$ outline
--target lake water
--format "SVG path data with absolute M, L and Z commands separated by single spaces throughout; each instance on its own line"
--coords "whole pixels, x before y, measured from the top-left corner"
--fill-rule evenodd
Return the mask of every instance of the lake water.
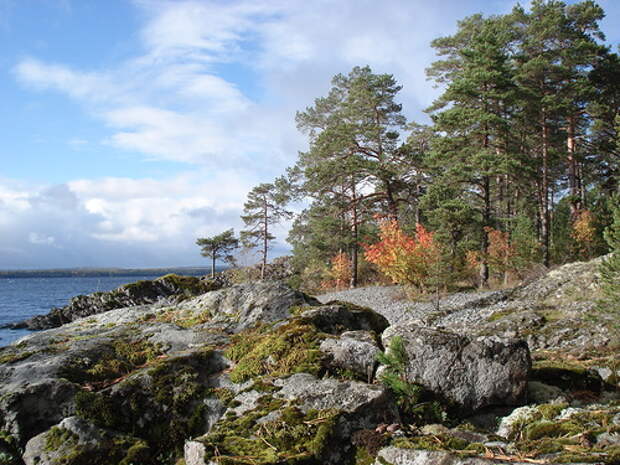
M 81 294 L 87 294 L 99 291 L 108 291 L 128 283 L 144 279 L 153 279 L 157 276 L 135 276 L 94 277 L 5 278 L 0 279 L 0 325 L 17 322 L 38 315 L 47 313 L 54 307 L 60 307 L 66 305 L 72 297 Z M 12 330 L 0 329 L 0 346 L 7 345 L 32 331 L 26 330 Z

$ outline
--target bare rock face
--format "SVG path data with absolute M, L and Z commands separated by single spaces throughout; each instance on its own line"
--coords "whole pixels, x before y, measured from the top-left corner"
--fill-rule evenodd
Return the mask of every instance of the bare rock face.
M 383 334 L 382 338 L 384 347 L 389 347 L 390 340 L 397 336 L 402 337 L 408 358 L 406 373 L 409 382 L 420 384 L 430 391 L 440 395 L 457 406 L 464 412 L 472 412 L 487 406 L 518 405 L 525 403 L 527 392 L 527 379 L 531 364 L 528 346 L 523 340 L 503 339 L 492 337 L 479 337 L 475 339 L 449 332 L 410 324 L 390 326 Z

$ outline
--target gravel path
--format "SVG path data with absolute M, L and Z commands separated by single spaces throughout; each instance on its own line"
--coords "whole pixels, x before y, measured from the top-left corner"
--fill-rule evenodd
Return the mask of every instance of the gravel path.
M 472 322 L 476 319 L 476 308 L 485 304 L 492 304 L 495 299 L 502 296 L 496 292 L 484 292 L 454 293 L 440 299 L 438 312 L 434 301 L 427 302 L 417 301 L 409 301 L 400 286 L 371 286 L 328 293 L 316 296 L 323 304 L 333 300 L 340 300 L 371 308 L 386 317 L 391 324 L 412 320 L 426 321 L 429 317 L 435 316 L 434 324 L 441 324 L 443 320 L 452 322 L 463 318 Z M 463 314 L 460 319 L 458 314 Z

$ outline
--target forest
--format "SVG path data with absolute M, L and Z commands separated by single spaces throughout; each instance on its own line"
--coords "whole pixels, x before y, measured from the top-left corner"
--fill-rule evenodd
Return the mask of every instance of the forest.
M 308 136 L 308 151 L 300 152 L 296 163 L 272 183 L 258 185 L 249 193 L 243 218 L 246 228 L 239 238 L 246 247 L 257 247 L 266 263 L 274 223 L 293 219 L 288 239 L 301 282 L 306 288 L 353 287 L 381 280 L 403 284 L 422 293 L 462 283 L 482 287 L 505 285 L 525 279 L 529 275 L 566 262 L 591 259 L 620 247 L 620 56 L 605 43 L 600 23 L 606 13 L 593 0 L 570 4 L 555 0 L 533 0 L 529 9 L 516 5 L 509 14 L 496 16 L 472 15 L 459 22 L 456 34 L 435 39 L 431 44 L 438 58 L 426 71 L 429 80 L 442 92 L 427 110 L 431 125 L 406 120 L 398 96 L 402 88 L 394 75 L 374 73 L 367 65 L 333 77 L 329 94 L 316 98 L 313 105 L 296 113 L 297 128 Z M 619 253 L 607 261 L 611 280 L 620 279 Z M 298 204 L 305 207 L 300 213 L 292 214 Z

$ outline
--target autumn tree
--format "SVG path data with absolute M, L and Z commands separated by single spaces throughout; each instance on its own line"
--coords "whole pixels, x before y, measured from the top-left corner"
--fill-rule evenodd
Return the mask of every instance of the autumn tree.
M 229 263 L 233 263 L 234 259 L 231 253 L 234 250 L 239 247 L 239 240 L 235 238 L 233 229 L 229 229 L 229 230 L 214 236 L 203 238 L 197 238 L 196 243 L 201 249 L 201 255 L 206 257 L 211 258 L 211 277 L 214 277 L 215 273 L 215 264 L 216 260 L 221 259 Z
M 292 217 L 292 213 L 285 208 L 290 199 L 286 178 L 280 177 L 273 183 L 263 183 L 253 188 L 248 194 L 247 200 L 244 205 L 244 213 L 241 217 L 246 227 L 240 234 L 240 239 L 245 248 L 260 248 L 261 258 L 261 279 L 264 279 L 269 247 L 275 238 L 272 233 L 272 226 Z

